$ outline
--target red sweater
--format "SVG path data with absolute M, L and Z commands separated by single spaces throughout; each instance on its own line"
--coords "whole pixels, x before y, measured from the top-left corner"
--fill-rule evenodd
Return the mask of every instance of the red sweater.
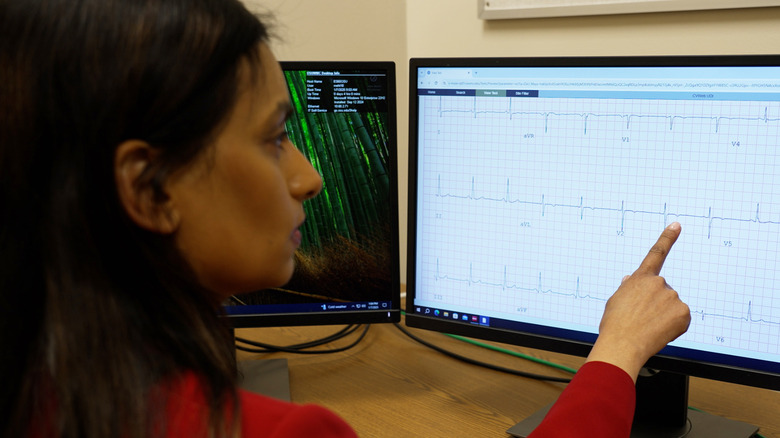
M 583 437 L 618 438 L 629 437 L 634 413 L 636 393 L 634 383 L 627 373 L 615 366 L 604 362 L 589 362 L 582 366 L 573 379 L 559 397 L 542 422 L 528 438 L 541 438 L 564 437 L 570 438 Z
M 339 438 L 357 438 L 356 434 L 347 423 L 330 411 L 322 407 L 314 405 L 301 405 L 285 402 L 246 391 L 240 389 L 241 415 L 241 438 L 289 438 L 302 437 Z M 179 388 L 173 390 L 173 395 L 169 400 L 167 438 L 206 438 L 206 426 L 208 418 L 208 411 L 199 382 L 194 374 L 186 374 L 178 384 Z

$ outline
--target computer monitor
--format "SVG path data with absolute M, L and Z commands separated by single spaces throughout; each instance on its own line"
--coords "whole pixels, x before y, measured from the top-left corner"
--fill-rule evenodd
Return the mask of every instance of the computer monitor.
M 293 112 L 286 126 L 293 145 L 302 151 L 322 177 L 323 189 L 318 196 L 304 203 L 306 220 L 302 228 L 302 245 L 295 255 L 296 266 L 292 279 L 284 287 L 232 297 L 223 307 L 229 322 L 234 328 L 284 326 L 386 323 L 400 321 L 400 285 L 397 168 L 396 79 L 394 62 L 280 62 L 290 91 Z
M 659 396 L 676 393 L 678 402 L 649 403 L 656 406 L 672 406 L 671 412 L 648 412 L 643 396 L 662 379 L 639 379 L 635 437 L 644 417 L 657 426 L 667 422 L 672 430 L 704 431 L 695 412 L 686 415 L 688 375 L 780 390 L 780 263 L 780 56 L 745 56 L 506 58 L 412 59 L 410 63 L 410 118 L 407 325 L 586 357 L 595 339 L 604 305 L 624 276 L 634 271 L 666 225 L 675 220 L 682 224 L 682 233 L 666 261 L 661 273 L 692 310 L 690 330 L 648 361 L 647 367 L 672 380 Z M 747 424 L 746 437 L 757 429 Z

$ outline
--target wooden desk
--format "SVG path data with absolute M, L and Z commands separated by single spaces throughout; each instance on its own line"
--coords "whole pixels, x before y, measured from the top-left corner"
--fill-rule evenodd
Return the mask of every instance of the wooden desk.
M 507 437 L 506 429 L 557 398 L 564 384 L 536 381 L 465 364 L 414 342 L 391 324 L 374 324 L 360 345 L 341 353 L 314 356 L 276 353 L 260 355 L 238 352 L 238 360 L 286 357 L 289 361 L 291 393 L 294 402 L 319 404 L 332 409 L 352 425 L 361 437 Z M 766 390 L 707 380 L 691 378 L 689 404 L 711 413 L 757 425 L 764 437 L 780 437 L 780 392 Z M 566 376 L 565 372 L 467 344 L 437 333 L 408 329 L 421 338 L 458 353 L 503 366 L 546 375 Z M 287 345 L 316 339 L 337 331 L 340 327 L 294 327 L 296 328 L 238 329 L 236 336 L 278 345 Z M 576 368 L 584 362 L 581 358 L 516 347 L 507 347 Z M 349 339 L 336 342 L 332 347 L 345 345 L 355 339 L 353 334 Z

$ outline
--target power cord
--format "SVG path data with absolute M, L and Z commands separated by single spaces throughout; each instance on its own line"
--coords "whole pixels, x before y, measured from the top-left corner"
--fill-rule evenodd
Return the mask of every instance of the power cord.
M 352 348 L 361 342 L 370 328 L 370 324 L 366 324 L 357 339 L 349 345 L 337 348 L 322 350 L 308 350 L 346 337 L 358 330 L 360 325 L 351 324 L 328 336 L 316 340 L 303 343 L 286 346 L 278 346 L 238 337 L 235 338 L 237 350 L 253 353 L 260 353 L 283 352 L 298 354 L 330 354 L 345 351 Z

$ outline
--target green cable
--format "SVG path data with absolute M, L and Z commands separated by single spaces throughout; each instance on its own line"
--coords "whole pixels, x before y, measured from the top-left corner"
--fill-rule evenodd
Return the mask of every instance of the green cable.
M 444 333 L 448 336 L 458 340 L 488 349 L 507 354 L 527 360 L 548 366 L 574 374 L 577 370 L 569 367 L 522 353 L 484 343 L 457 335 Z
M 522 353 L 517 352 L 500 347 L 495 346 L 457 335 L 443 333 L 445 335 L 461 341 L 492 350 L 517 357 L 523 359 L 538 363 L 574 374 L 577 370 L 569 367 Z M 402 309 L 401 314 L 405 316 L 406 312 Z

